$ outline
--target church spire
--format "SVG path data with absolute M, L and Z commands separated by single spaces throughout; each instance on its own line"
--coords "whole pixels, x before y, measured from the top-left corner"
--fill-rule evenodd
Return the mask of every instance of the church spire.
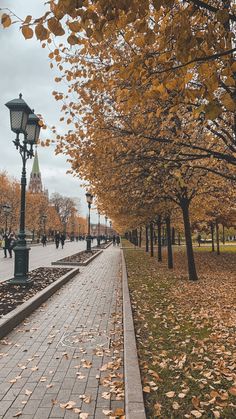
M 39 166 L 38 157 L 37 149 L 36 148 L 34 159 L 32 170 L 33 175 L 34 174 L 38 174 L 36 175 L 40 174 Z
M 29 189 L 28 187 L 30 193 L 42 193 L 43 191 L 43 187 L 41 178 L 41 174 L 39 169 L 39 165 L 37 149 L 36 149 L 35 153 L 34 160 L 30 177 Z

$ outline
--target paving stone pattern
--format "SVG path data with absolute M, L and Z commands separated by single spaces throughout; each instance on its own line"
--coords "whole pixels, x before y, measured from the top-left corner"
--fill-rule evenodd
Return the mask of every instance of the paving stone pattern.
M 75 407 L 88 414 L 90 418 L 98 419 L 106 417 L 102 410 L 112 410 L 124 408 L 123 393 L 123 358 L 122 331 L 121 264 L 120 249 L 108 247 L 103 254 L 86 267 L 81 268 L 81 272 L 37 310 L 4 339 L 0 343 L 0 417 L 5 419 L 12 418 L 19 412 L 22 419 L 73 418 L 79 418 L 80 414 L 72 409 L 68 410 L 59 406 L 70 401 L 75 401 Z

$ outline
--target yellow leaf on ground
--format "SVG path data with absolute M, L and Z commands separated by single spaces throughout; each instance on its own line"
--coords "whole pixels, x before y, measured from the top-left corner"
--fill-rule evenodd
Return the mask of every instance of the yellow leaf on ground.
M 164 394 L 169 398 L 173 398 L 175 396 L 175 392 L 173 391 L 171 391 Z

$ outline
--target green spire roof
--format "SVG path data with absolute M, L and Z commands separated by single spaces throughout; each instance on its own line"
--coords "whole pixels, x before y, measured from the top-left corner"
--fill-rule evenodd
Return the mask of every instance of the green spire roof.
M 39 175 L 40 173 L 39 167 L 38 156 L 37 151 L 36 149 L 33 165 L 32 170 L 32 174 L 36 174 Z

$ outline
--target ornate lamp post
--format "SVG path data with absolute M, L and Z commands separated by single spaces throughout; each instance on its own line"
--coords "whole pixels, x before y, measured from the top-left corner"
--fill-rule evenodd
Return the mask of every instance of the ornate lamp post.
M 43 234 L 46 235 L 46 225 L 47 215 L 42 215 L 42 218 L 41 216 L 43 223 Z
M 100 247 L 101 246 L 100 241 L 100 212 L 98 209 L 98 228 L 97 235 L 98 233 L 97 238 L 97 247 Z
M 88 205 L 89 212 L 88 219 L 88 229 L 87 242 L 87 246 L 86 251 L 89 252 L 91 251 L 91 243 L 90 226 L 90 212 L 91 206 L 93 199 L 93 195 L 89 192 L 86 193 L 86 198 Z
M 107 243 L 107 224 L 108 218 L 109 217 L 105 216 L 105 243 Z
M 112 235 L 112 221 L 111 220 L 109 221 L 110 227 L 110 235 Z
M 26 181 L 26 163 L 28 159 L 33 157 L 33 147 L 38 141 L 40 130 L 39 119 L 33 112 L 22 98 L 21 93 L 18 98 L 6 103 L 6 105 L 10 111 L 10 116 L 11 130 L 16 134 L 16 138 L 13 142 L 20 153 L 22 160 L 21 193 L 20 222 L 20 227 L 18 236 L 17 245 L 14 247 L 15 257 L 14 278 L 10 279 L 8 283 L 15 284 L 26 285 L 32 282 L 28 279 L 29 256 L 29 251 L 30 249 L 27 245 L 25 238 L 25 203 Z M 19 134 L 23 134 L 23 140 L 20 141 Z
M 4 204 L 1 206 L 4 214 L 5 216 L 5 234 L 7 231 L 7 223 L 8 217 L 11 211 L 11 205 L 10 205 L 6 203 L 7 204 Z

